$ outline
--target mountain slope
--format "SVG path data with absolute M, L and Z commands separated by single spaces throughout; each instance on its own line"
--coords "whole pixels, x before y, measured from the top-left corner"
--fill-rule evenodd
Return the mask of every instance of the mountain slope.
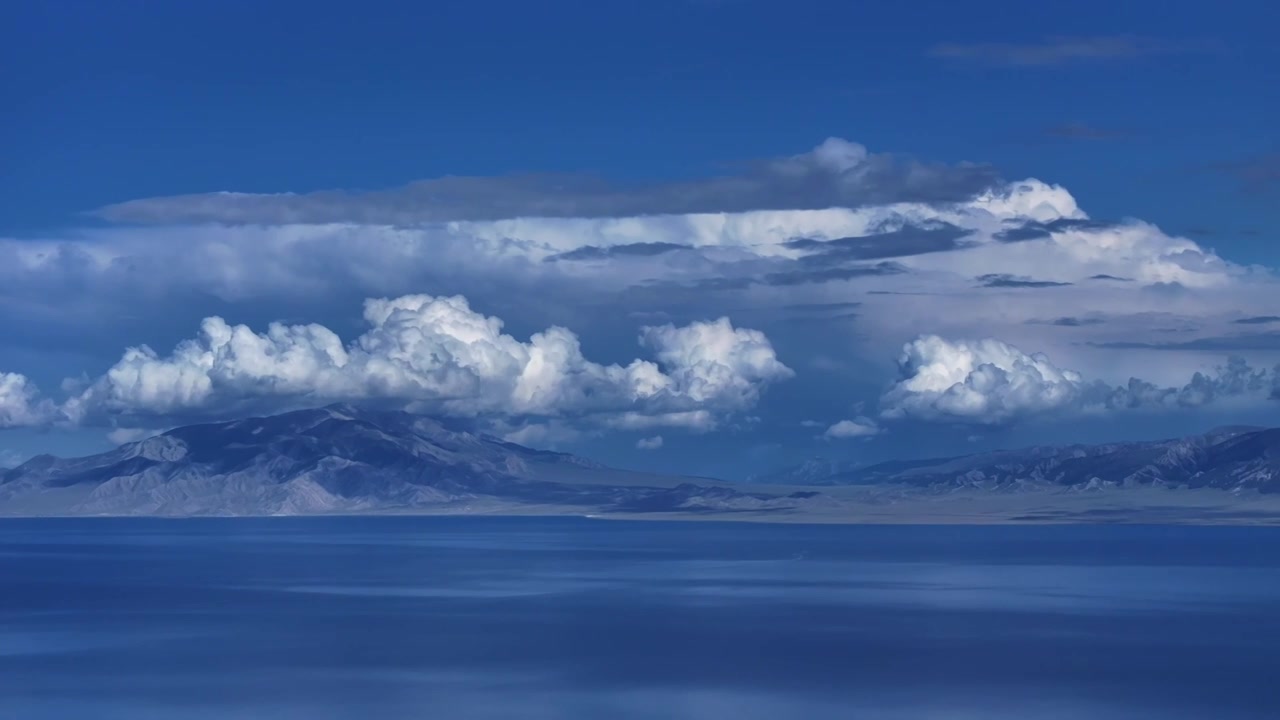
M 1280 429 L 1228 428 L 1178 440 L 1030 448 L 957 457 L 860 465 L 847 462 L 814 461 L 757 479 L 757 484 L 735 485 L 707 479 L 650 475 L 613 469 L 571 455 L 530 449 L 428 417 L 339 406 L 236 421 L 183 427 L 94 456 L 70 460 L 41 455 L 0 474 L 0 515 L 279 515 L 345 513 L 458 513 L 625 514 L 846 522 L 988 522 L 1129 520 L 1148 521 L 1280 522 L 1280 504 L 1259 504 L 1261 492 L 1280 499 Z
M 906 485 L 920 487 L 1006 489 L 1020 487 L 1064 486 L 1069 487 L 1121 487 L 1138 486 L 1208 488 L 1236 491 L 1254 490 L 1266 493 L 1280 492 L 1280 430 L 1227 426 L 1198 436 L 1160 441 L 1116 443 L 1090 446 L 1040 447 L 920 461 L 896 461 L 863 466 L 825 462 L 830 472 L 815 475 L 814 469 L 824 467 L 823 463 L 808 462 L 761 477 L 775 484 L 800 482 L 817 485 Z
M 452 427 L 433 419 L 400 412 L 378 412 L 341 405 L 231 422 L 184 427 L 98 455 L 73 460 L 41 455 L 0 475 L 0 514 L 149 514 L 172 515 L 229 514 L 293 514 L 438 509 L 497 509 L 503 506 L 570 506 L 605 510 L 638 507 L 667 509 L 769 507 L 774 498 L 729 489 L 709 482 L 649 476 L 610 469 L 572 455 L 535 450 Z

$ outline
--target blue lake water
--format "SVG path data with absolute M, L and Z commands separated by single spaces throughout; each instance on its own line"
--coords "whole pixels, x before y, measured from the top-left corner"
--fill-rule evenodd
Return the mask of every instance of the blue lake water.
M 1011 527 L 835 526 L 622 522 L 584 519 L 394 518 L 0 520 L 0 718 L 240 719 L 777 718 L 943 719 L 1280 718 L 1280 529 L 1105 526 Z

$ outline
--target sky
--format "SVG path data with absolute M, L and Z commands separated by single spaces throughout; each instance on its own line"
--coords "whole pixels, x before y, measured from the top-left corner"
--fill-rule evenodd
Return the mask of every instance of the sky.
M 644 3 L 107 3 L 60 0 L 6 8 L 0 39 L 0 102 L 0 466 L 43 453 L 85 455 L 176 426 L 337 402 L 359 402 L 448 416 L 498 436 L 637 469 L 741 477 L 815 456 L 871 461 L 1020 446 L 1164 437 L 1230 424 L 1280 424 L 1280 253 L 1275 242 L 1280 200 L 1280 55 L 1271 36 L 1280 12 L 1263 2 L 848 3 L 753 0 L 660 0 Z

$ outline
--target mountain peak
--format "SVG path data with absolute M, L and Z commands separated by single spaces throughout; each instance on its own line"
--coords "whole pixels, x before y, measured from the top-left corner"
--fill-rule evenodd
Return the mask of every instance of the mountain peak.
M 633 475 L 569 455 L 536 450 L 463 429 L 460 425 L 397 410 L 375 410 L 344 403 L 276 415 L 183 427 L 97 455 L 71 459 L 40 456 L 0 475 L 0 514 L 21 514 L 23 507 L 54 508 L 58 514 L 260 514 L 375 511 L 393 508 L 437 507 L 460 503 L 567 505 L 631 502 L 655 490 L 633 486 Z

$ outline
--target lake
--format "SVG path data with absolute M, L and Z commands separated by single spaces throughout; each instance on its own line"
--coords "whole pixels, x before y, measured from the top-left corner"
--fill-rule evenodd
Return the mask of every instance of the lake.
M 943 719 L 1280 718 L 1280 529 L 1237 527 L 1069 526 L 821 526 L 702 522 L 631 522 L 574 518 L 361 517 L 230 519 L 41 519 L 0 521 L 0 718 L 230 719 L 787 718 Z

